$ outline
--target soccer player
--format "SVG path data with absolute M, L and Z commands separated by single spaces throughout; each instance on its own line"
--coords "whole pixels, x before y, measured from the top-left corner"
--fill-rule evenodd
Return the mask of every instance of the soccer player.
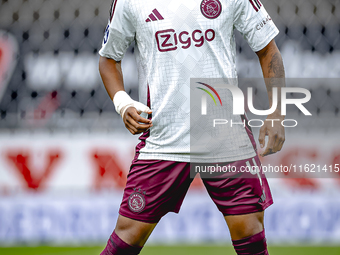
M 187 123 L 190 115 L 190 78 L 237 78 L 235 62 L 236 50 L 234 36 L 234 29 L 239 30 L 252 49 L 258 56 L 266 83 L 270 106 L 272 101 L 272 87 L 284 87 L 284 69 L 281 55 L 273 39 L 278 34 L 278 30 L 259 0 L 171 0 L 167 1 L 151 0 L 114 0 L 112 4 L 109 23 L 106 29 L 102 47 L 99 68 L 104 85 L 127 129 L 134 135 L 142 133 L 128 176 L 116 226 L 105 247 L 102 255 L 123 254 L 138 254 L 147 240 L 159 220 L 169 212 L 178 212 L 192 180 L 190 176 L 190 162 L 195 161 L 195 155 L 190 155 L 190 128 Z M 223 215 L 229 228 L 236 254 L 268 254 L 263 224 L 264 210 L 273 203 L 266 177 L 261 173 L 260 178 L 245 178 L 246 174 L 238 178 L 226 178 L 202 179 L 210 196 Z M 199 162 L 220 162 L 240 168 L 247 165 L 260 166 L 251 130 L 241 125 L 229 138 L 225 143 L 241 145 L 232 147 L 221 156 L 212 159 L 199 154 Z M 135 52 L 138 67 L 139 85 L 139 101 L 134 101 L 124 90 L 121 62 L 126 50 L 134 40 Z M 272 125 L 272 121 L 266 121 L 260 131 L 259 140 L 264 156 L 280 151 L 285 140 L 284 128 L 280 125 Z M 267 118 L 283 120 L 283 119 L 279 108 Z M 269 137 L 265 148 L 265 136 Z M 136 75 L 131 72 L 124 75 Z M 243 116 L 238 116 L 240 121 Z

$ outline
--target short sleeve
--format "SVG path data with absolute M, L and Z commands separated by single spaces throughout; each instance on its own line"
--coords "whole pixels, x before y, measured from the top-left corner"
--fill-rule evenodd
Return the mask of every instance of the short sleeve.
M 260 1 L 261 0 L 234 0 L 234 26 L 243 36 L 248 43 L 252 50 L 255 52 L 259 51 L 269 44 L 270 41 L 274 39 L 279 32 L 277 28 L 269 15 Z
M 117 61 L 121 61 L 127 49 L 131 43 L 134 39 L 135 35 L 135 27 L 134 27 L 131 15 L 128 9 L 128 0 L 113 0 L 111 8 L 110 18 L 107 26 L 105 32 L 102 47 L 99 52 L 101 56 L 113 59 Z

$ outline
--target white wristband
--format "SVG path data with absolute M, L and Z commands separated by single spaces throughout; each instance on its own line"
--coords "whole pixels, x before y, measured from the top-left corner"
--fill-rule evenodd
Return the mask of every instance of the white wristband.
M 132 106 L 133 107 L 138 111 L 138 113 L 144 112 L 146 113 L 150 113 L 151 111 L 149 107 L 139 102 L 134 100 L 124 91 L 118 91 L 115 95 L 113 99 L 113 102 L 115 106 L 115 108 L 118 114 L 120 114 L 122 119 L 127 108 Z

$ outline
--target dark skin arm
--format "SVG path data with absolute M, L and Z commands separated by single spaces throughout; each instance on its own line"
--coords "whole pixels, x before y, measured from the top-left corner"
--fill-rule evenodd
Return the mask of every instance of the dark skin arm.
M 114 96 L 118 91 L 124 91 L 123 76 L 121 66 L 121 62 L 116 62 L 115 60 L 106 58 L 104 57 L 100 57 L 99 66 L 99 71 L 105 87 L 112 101 Z M 133 134 L 139 134 L 144 132 L 152 126 L 152 121 L 144 118 L 140 116 L 141 112 L 139 112 L 133 107 L 129 107 L 125 112 L 123 117 L 123 121 L 127 129 Z M 152 112 L 147 112 L 150 114 Z
M 259 141 L 262 149 L 265 145 L 265 136 L 268 136 L 268 142 L 266 147 L 264 151 L 260 156 L 266 156 L 277 152 L 281 150 L 285 140 L 285 132 L 284 128 L 280 122 L 285 118 L 281 114 L 281 88 L 285 86 L 285 73 L 282 58 L 274 40 L 272 40 L 265 48 L 256 53 L 259 59 L 261 66 L 266 85 L 269 101 L 269 105 L 272 106 L 272 88 L 277 86 L 278 90 L 278 105 L 276 111 L 268 116 L 267 119 L 268 120 L 272 119 L 279 120 L 274 122 L 274 127 L 272 127 L 272 121 L 265 121 L 265 125 L 261 127 L 259 137 Z

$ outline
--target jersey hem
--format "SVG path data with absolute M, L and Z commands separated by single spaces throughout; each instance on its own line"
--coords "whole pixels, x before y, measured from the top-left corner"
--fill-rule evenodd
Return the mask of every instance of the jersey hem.
M 166 155 L 158 153 L 146 153 L 140 152 L 140 153 L 137 159 L 140 160 L 159 160 L 174 161 L 178 162 L 207 163 L 225 162 L 229 162 L 247 159 L 253 157 L 257 155 L 255 151 L 253 151 L 253 152 L 233 157 L 214 158 L 210 158 L 194 157 L 189 155 L 183 156 L 185 155 L 176 154 Z

